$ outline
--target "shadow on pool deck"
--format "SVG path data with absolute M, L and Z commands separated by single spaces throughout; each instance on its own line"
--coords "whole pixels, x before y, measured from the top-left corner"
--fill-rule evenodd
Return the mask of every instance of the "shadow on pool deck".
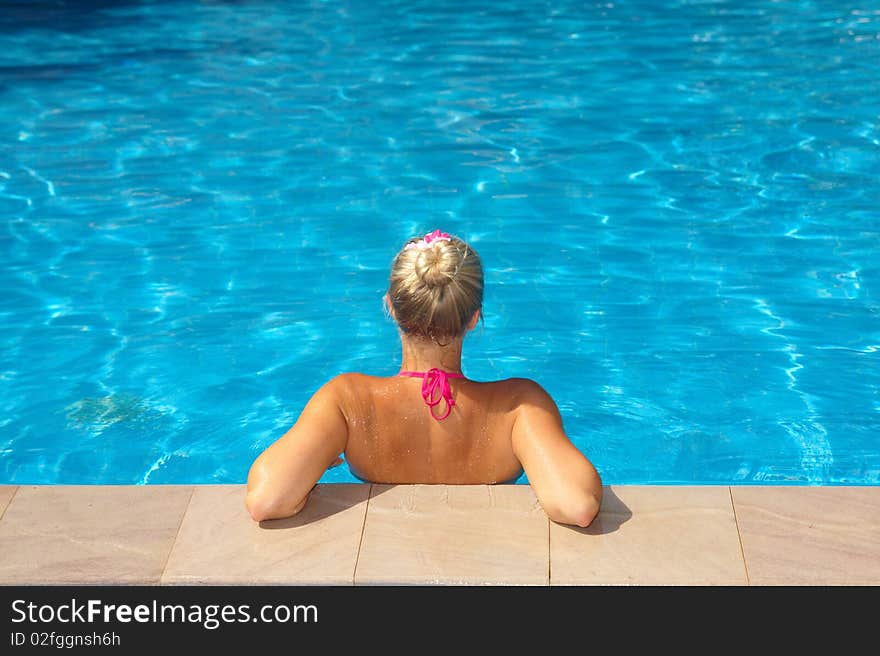
M 328 498 L 324 491 L 324 486 L 318 486 L 304 508 L 296 515 L 288 518 L 260 521 L 259 528 L 266 530 L 282 530 L 296 528 L 324 520 L 338 513 L 349 509 L 361 502 L 358 498 Z M 371 497 L 381 494 L 382 490 L 378 491 L 371 491 Z M 244 495 L 241 502 L 244 503 Z
M 565 527 L 580 534 L 597 536 L 609 534 L 619 530 L 622 525 L 631 519 L 633 514 L 629 507 L 616 495 L 613 489 L 606 487 L 604 491 L 600 513 L 588 527 L 584 528 L 573 526 Z

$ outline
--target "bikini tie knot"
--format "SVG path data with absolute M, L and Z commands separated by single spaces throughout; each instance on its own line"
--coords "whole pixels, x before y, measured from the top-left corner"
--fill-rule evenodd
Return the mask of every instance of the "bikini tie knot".
M 446 372 L 438 368 L 432 368 L 425 372 L 401 372 L 400 376 L 419 377 L 423 379 L 421 391 L 422 398 L 429 407 L 432 417 L 439 421 L 447 417 L 455 404 L 448 378 L 464 378 L 463 374 L 451 372 Z M 439 416 L 434 413 L 434 407 L 438 405 L 442 399 L 446 402 L 446 410 L 444 414 Z

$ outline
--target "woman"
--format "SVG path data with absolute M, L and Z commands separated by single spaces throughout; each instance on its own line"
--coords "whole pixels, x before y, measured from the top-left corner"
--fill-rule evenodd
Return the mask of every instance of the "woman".
M 491 484 L 515 480 L 524 470 L 540 503 L 552 521 L 586 527 L 597 514 L 602 498 L 602 482 L 591 462 L 567 439 L 556 403 L 534 380 L 517 378 L 493 382 L 469 381 L 461 372 L 462 344 L 466 333 L 475 327 L 482 314 L 483 273 L 479 255 L 462 240 L 436 230 L 421 238 L 412 238 L 393 260 L 385 305 L 399 326 L 402 349 L 401 373 L 389 378 L 350 373 L 336 376 L 315 393 L 292 428 L 258 457 L 249 472 L 246 505 L 255 521 L 292 516 L 304 507 L 310 492 L 325 470 L 344 453 L 353 474 L 366 481 L 395 484 Z

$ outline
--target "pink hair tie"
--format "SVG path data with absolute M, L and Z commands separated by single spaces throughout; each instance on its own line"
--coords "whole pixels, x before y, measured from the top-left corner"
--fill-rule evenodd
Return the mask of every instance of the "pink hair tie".
M 437 229 L 427 234 L 419 241 L 407 243 L 404 248 L 404 250 L 408 250 L 412 248 L 417 248 L 421 250 L 429 248 L 434 243 L 440 241 L 451 241 L 451 236 L 447 233 L 442 232 L 438 229 Z

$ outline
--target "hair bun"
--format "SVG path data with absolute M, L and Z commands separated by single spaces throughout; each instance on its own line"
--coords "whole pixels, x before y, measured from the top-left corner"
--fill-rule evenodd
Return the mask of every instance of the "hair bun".
M 415 271 L 421 281 L 431 288 L 444 287 L 450 283 L 454 276 L 455 267 L 454 258 L 448 249 L 442 248 L 438 242 L 431 247 L 420 251 L 415 263 Z
M 402 332 L 408 335 L 432 339 L 438 344 L 464 335 L 474 315 L 482 306 L 483 292 L 483 270 L 479 256 L 469 245 L 457 237 L 436 230 L 419 238 L 410 238 L 392 261 L 387 297 L 393 310 L 394 318 Z

